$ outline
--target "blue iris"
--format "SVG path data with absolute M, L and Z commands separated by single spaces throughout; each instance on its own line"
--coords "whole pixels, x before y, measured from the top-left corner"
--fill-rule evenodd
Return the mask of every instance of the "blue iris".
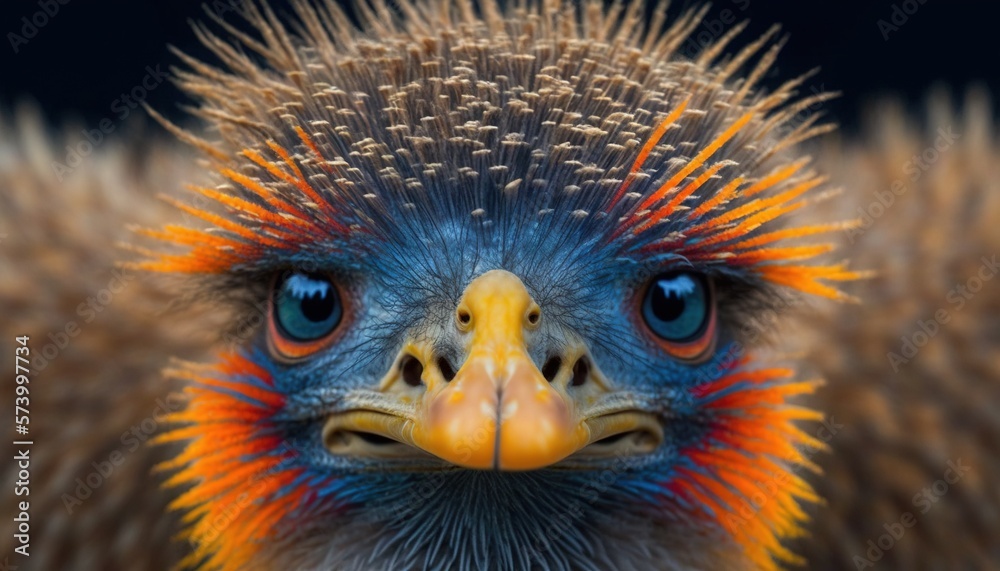
M 292 273 L 276 284 L 274 304 L 276 321 L 282 333 L 293 340 L 302 341 L 310 341 L 329 335 L 340 321 L 344 310 L 336 288 L 328 278 L 318 274 Z
M 674 342 L 684 342 L 693 340 L 703 333 L 709 317 L 709 294 L 705 277 L 697 273 L 679 271 L 660 275 L 653 280 L 645 296 L 642 309 L 644 319 L 655 334 L 666 340 Z

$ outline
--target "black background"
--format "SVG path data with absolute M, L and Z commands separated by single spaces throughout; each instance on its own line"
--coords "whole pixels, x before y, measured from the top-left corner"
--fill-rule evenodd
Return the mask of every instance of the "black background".
M 773 23 L 780 23 L 789 40 L 766 84 L 772 85 L 818 66 L 822 69 L 806 88 L 843 91 L 843 97 L 827 106 L 831 114 L 849 130 L 857 125 L 859 114 L 874 95 L 894 94 L 903 97 L 914 111 L 920 109 L 930 88 L 942 84 L 959 101 L 969 85 L 984 84 L 995 94 L 1000 93 L 1000 31 L 994 2 L 935 0 L 852 0 L 827 1 L 787 0 L 716 0 L 706 21 L 718 20 L 730 9 L 729 18 L 750 19 L 750 27 L 736 43 L 741 46 L 763 32 Z M 34 99 L 43 109 L 48 120 L 57 126 L 73 119 L 89 125 L 111 115 L 112 102 L 143 79 L 145 67 L 159 65 L 165 70 L 179 61 L 166 48 L 168 43 L 200 56 L 204 54 L 188 24 L 193 19 L 205 19 L 201 0 L 138 3 L 121 0 L 92 1 L 70 0 L 26 43 L 20 44 L 15 55 L 8 33 L 21 33 L 22 22 L 40 10 L 37 0 L 4 1 L 0 9 L 0 30 L 5 38 L 0 48 L 0 109 L 9 111 L 19 100 Z M 149 93 L 148 102 L 174 119 L 184 116 L 179 107 L 185 100 L 173 86 L 166 83 Z M 890 31 L 886 41 L 877 21 L 891 21 L 895 7 L 917 9 L 897 31 Z M 676 15 L 695 2 L 675 1 L 670 13 Z M 283 2 L 275 1 L 278 11 L 287 10 Z M 225 19 L 239 21 L 232 12 Z

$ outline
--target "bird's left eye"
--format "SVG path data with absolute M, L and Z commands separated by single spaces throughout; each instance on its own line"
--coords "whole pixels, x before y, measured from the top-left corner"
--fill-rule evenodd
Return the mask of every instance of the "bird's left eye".
M 703 274 L 686 271 L 675 271 L 656 276 L 647 287 L 641 307 L 642 318 L 647 327 L 672 355 L 685 359 L 694 359 L 704 354 L 714 338 L 714 306 L 708 281 Z
M 338 289 L 330 278 L 322 274 L 298 272 L 293 272 L 277 280 L 273 288 L 271 316 L 272 343 L 287 357 L 298 357 L 307 354 L 316 348 L 316 344 L 328 339 L 342 320 L 344 310 Z

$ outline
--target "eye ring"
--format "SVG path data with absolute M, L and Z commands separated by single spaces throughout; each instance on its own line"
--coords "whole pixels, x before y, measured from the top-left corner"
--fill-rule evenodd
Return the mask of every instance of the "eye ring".
M 683 361 L 698 362 L 707 356 L 716 341 L 716 307 L 713 284 L 703 273 L 687 270 L 675 270 L 656 275 L 643 290 L 639 305 L 639 315 L 645 329 L 651 338 L 670 355 Z
M 285 359 L 294 360 L 308 356 L 326 347 L 339 335 L 347 313 L 342 292 L 333 278 L 325 273 L 290 271 L 276 277 L 271 288 L 268 307 L 268 344 L 274 354 Z

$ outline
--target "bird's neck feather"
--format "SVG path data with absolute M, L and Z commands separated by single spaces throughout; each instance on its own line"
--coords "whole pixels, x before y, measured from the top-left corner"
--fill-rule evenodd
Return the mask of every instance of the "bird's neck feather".
M 258 555 L 261 567 L 277 569 L 487 569 L 698 569 L 737 568 L 742 557 L 738 545 L 716 529 L 699 526 L 697 520 L 663 505 L 649 505 L 633 485 L 639 475 L 609 470 L 590 472 L 546 471 L 520 473 L 456 470 L 403 476 L 381 475 L 358 479 L 356 505 L 327 517 L 313 515 L 287 527 L 295 531 Z

